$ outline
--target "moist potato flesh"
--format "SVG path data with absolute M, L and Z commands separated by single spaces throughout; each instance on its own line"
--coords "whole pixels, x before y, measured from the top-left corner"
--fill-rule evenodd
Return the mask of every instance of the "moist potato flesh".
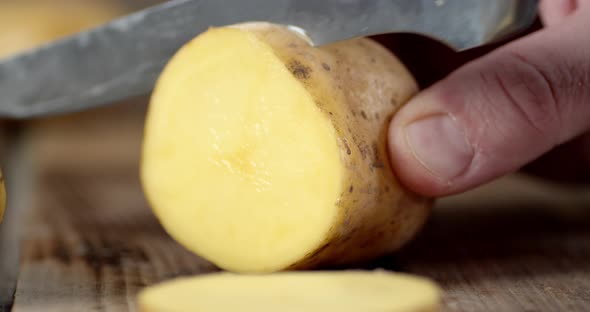
M 240 271 L 273 271 L 289 266 L 320 246 L 338 216 L 337 202 L 343 188 L 344 170 L 335 130 L 330 120 L 318 107 L 311 96 L 267 45 L 250 32 L 232 28 L 212 29 L 182 48 L 167 66 L 154 93 L 147 120 L 142 165 L 142 179 L 147 196 L 163 226 L 180 243 L 225 269 Z

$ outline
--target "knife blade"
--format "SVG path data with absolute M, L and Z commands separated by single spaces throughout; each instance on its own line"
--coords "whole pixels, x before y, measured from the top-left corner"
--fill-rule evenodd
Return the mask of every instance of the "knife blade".
M 264 21 L 289 25 L 305 32 L 315 46 L 356 37 L 396 32 L 418 33 L 441 41 L 458 50 L 464 50 L 498 40 L 530 25 L 536 16 L 537 0 L 174 0 L 135 13 L 90 30 L 51 43 L 4 60 L 0 62 L 0 116 L 15 118 L 27 118 L 68 113 L 105 105 L 130 97 L 149 93 L 166 63 L 181 46 L 208 28 L 250 21 Z

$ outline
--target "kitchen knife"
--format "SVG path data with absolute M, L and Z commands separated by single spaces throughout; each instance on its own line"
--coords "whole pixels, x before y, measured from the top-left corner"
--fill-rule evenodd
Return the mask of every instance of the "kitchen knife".
M 537 0 L 173 0 L 124 17 L 93 29 L 46 45 L 0 61 L 0 116 L 15 118 L 28 118 L 73 112 L 111 103 L 133 96 L 149 93 L 165 64 L 182 45 L 210 27 L 250 21 L 264 21 L 288 25 L 306 33 L 315 46 L 361 36 L 398 32 L 417 33 L 439 40 L 458 50 L 462 50 L 497 41 L 529 26 L 536 17 Z

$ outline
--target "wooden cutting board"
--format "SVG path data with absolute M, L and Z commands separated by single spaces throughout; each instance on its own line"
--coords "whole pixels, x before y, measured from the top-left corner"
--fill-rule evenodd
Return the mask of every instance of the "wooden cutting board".
M 41 311 L 136 311 L 135 296 L 142 287 L 174 277 L 216 271 L 215 267 L 187 251 L 168 237 L 153 216 L 143 196 L 138 177 L 138 165 L 145 104 L 145 98 L 132 103 L 64 118 L 28 124 L 23 132 L 22 143 L 21 175 L 28 177 L 19 196 L 27 199 L 20 202 L 18 217 L 10 220 L 20 231 L 19 271 L 12 311 L 18 312 Z M 431 220 L 419 237 L 401 252 L 376 262 L 372 266 L 404 271 L 433 278 L 444 288 L 444 311 L 587 311 L 590 307 L 590 194 L 587 190 L 548 184 L 520 176 L 511 176 L 464 195 L 441 200 L 435 209 Z

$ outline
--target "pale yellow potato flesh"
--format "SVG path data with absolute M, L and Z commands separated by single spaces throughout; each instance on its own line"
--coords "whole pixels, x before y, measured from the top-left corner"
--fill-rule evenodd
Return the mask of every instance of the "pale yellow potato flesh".
M 234 275 L 230 273 L 219 273 L 197 277 L 177 279 L 147 288 L 140 293 L 138 303 L 140 312 L 232 312 L 236 311 L 269 312 L 326 312 L 330 311 L 347 312 L 417 312 L 438 311 L 440 302 L 440 291 L 432 281 L 421 277 L 389 272 L 364 272 L 360 271 L 276 273 L 271 275 Z
M 272 49 L 248 32 L 228 28 L 210 31 L 181 51 L 168 66 L 162 77 L 167 83 L 159 86 L 153 96 L 150 116 L 154 118 L 147 122 L 143 164 L 143 177 L 147 194 L 159 194 L 149 198 L 158 216 L 170 234 L 193 251 L 207 255 L 210 260 L 229 270 L 239 270 L 245 267 L 258 271 L 273 271 L 288 266 L 319 246 L 338 215 L 337 201 L 343 184 L 343 169 L 335 132 L 330 121 L 318 108 L 309 94 L 273 53 Z M 186 59 L 204 59 L 208 61 L 186 66 Z M 178 85 L 190 88 L 187 92 L 179 91 Z M 239 57 L 232 57 L 238 50 Z

